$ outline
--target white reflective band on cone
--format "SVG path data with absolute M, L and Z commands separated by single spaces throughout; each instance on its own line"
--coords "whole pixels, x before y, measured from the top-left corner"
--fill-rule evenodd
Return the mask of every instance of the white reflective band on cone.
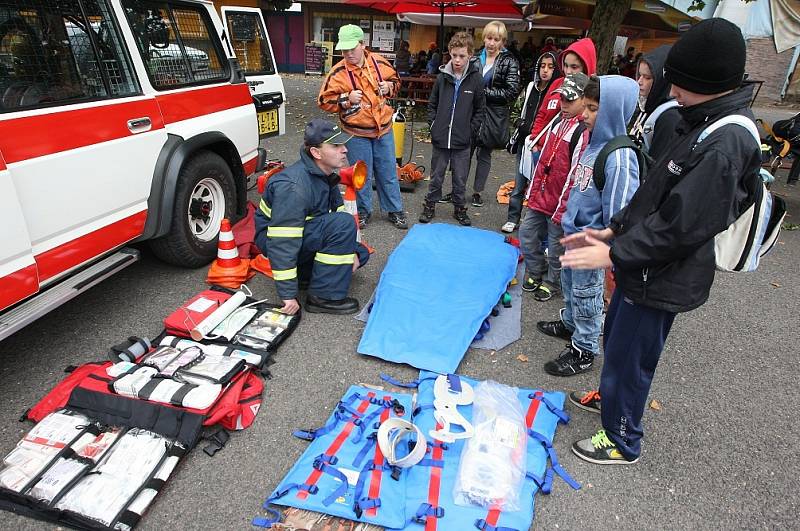
M 230 249 L 223 249 L 219 248 L 218 251 L 218 258 L 223 259 L 230 259 L 239 258 L 238 248 Z
M 232 232 L 225 231 L 219 233 L 219 241 L 233 241 L 234 237 Z
M 427 448 L 427 443 L 425 437 L 418 427 L 407 421 L 402 419 L 393 417 L 386 420 L 380 426 L 377 435 L 377 442 L 383 455 L 384 455 L 390 465 L 402 468 L 409 468 L 417 464 L 424 458 Z M 401 458 L 397 458 L 395 451 L 398 445 L 406 446 L 407 439 L 413 434 L 416 434 L 416 442 L 413 449 L 405 456 Z

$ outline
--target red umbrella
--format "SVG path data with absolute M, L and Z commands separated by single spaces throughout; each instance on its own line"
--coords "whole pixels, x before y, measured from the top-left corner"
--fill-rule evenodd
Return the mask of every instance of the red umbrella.
M 346 0 L 346 3 L 372 8 L 391 14 L 408 13 L 440 13 L 441 36 L 440 49 L 444 51 L 444 14 L 477 15 L 516 16 L 522 17 L 521 8 L 513 0 L 483 0 L 479 2 L 474 1 L 438 0 L 424 2 L 420 0 L 394 1 Z

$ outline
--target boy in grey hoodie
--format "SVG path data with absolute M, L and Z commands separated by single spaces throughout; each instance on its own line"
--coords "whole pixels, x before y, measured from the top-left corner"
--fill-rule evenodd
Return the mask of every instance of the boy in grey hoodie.
M 596 178 L 593 174 L 593 167 L 600 150 L 613 138 L 626 134 L 626 126 L 637 104 L 639 86 L 632 79 L 621 76 L 592 76 L 584 91 L 585 109 L 583 115 L 585 126 L 591 131 L 591 140 L 572 173 L 573 182 L 566 210 L 561 221 L 565 237 L 589 229 L 603 229 L 608 226 L 613 215 L 627 205 L 639 185 L 639 168 L 636 154 L 630 147 L 612 151 L 606 159 L 604 175 Z M 570 341 L 557 358 L 544 364 L 546 373 L 558 376 L 570 376 L 589 370 L 599 350 L 599 338 L 602 325 L 604 268 L 583 270 L 562 269 L 561 281 L 565 302 L 559 321 L 538 321 L 537 328 L 545 334 Z M 605 182 L 601 189 L 596 186 L 597 182 Z

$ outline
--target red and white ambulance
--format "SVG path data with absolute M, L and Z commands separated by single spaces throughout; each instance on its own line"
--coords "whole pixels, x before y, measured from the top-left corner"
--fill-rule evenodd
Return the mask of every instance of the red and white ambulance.
M 139 252 L 124 246 L 130 242 L 147 240 L 157 256 L 171 263 L 197 268 L 214 258 L 220 219 L 244 214 L 247 177 L 265 164 L 266 152 L 259 148 L 259 127 L 252 94 L 212 2 L 193 0 L 0 0 L 0 273 L 0 339 L 136 260 Z

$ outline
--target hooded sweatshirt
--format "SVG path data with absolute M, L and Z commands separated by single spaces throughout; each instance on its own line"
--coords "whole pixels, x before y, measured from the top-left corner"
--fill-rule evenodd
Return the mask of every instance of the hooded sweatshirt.
M 566 235 L 579 232 L 587 228 L 602 229 L 608 226 L 613 215 L 628 203 L 639 185 L 639 171 L 636 153 L 630 148 L 624 148 L 613 151 L 607 158 L 605 166 L 605 183 L 602 193 L 595 188 L 593 177 L 593 166 L 598 154 L 605 144 L 616 136 L 626 135 L 626 126 L 634 111 L 638 97 L 638 84 L 628 77 L 613 75 L 600 77 L 600 97 L 599 108 L 589 144 L 572 172 L 571 178 L 573 187 L 570 193 L 566 211 L 562 218 L 562 226 Z
M 534 139 L 552 120 L 557 115 L 560 110 L 560 94 L 554 91 L 562 86 L 563 76 L 551 84 L 548 90 L 547 96 L 541 105 L 533 124 L 531 131 L 531 135 Z M 562 52 L 558 58 L 559 70 L 566 54 L 571 52 L 579 56 L 586 67 L 586 75 L 592 75 L 596 73 L 596 52 L 594 44 L 592 40 L 588 38 L 584 38 L 575 42 Z M 543 138 L 536 144 L 540 149 L 543 144 Z
M 518 149 L 523 145 L 528 134 L 532 127 L 533 121 L 545 97 L 549 92 L 550 88 L 556 80 L 560 78 L 561 74 L 558 61 L 555 53 L 551 52 L 546 52 L 539 56 L 535 65 L 534 76 L 533 80 L 529 83 L 526 89 L 524 102 L 520 115 L 522 122 L 518 127 L 519 134 L 515 132 L 512 140 Z M 540 77 L 540 66 L 545 57 L 549 57 L 554 62 L 554 69 L 550 80 L 543 82 Z
M 644 104 L 640 102 L 632 119 L 629 129 L 629 133 L 637 142 L 641 144 L 653 159 L 657 159 L 676 135 L 676 127 L 680 120 L 680 114 L 677 109 L 678 103 L 670 97 L 671 85 L 664 79 L 663 72 L 665 60 L 672 45 L 664 45 L 644 55 L 641 61 L 646 63 L 649 67 L 653 77 L 653 84 Z

